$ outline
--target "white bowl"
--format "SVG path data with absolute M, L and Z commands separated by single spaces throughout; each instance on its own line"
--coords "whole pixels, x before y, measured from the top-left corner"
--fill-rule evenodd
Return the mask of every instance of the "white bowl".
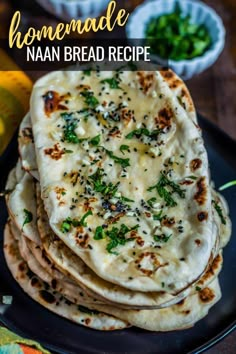
M 36 0 L 46 11 L 61 19 L 65 21 L 69 21 L 73 19 L 85 21 L 84 20 L 89 17 L 98 17 L 106 8 L 110 0 Z
M 147 1 L 136 8 L 130 17 L 126 29 L 127 37 L 130 39 L 145 39 L 145 30 L 147 25 L 151 18 L 160 16 L 167 13 L 173 13 L 177 1 L 180 6 L 183 15 L 190 15 L 193 23 L 198 24 L 204 24 L 208 30 L 212 40 L 211 47 L 201 56 L 192 59 L 176 61 L 172 60 L 168 60 L 168 66 L 174 70 L 177 74 L 184 79 L 188 79 L 195 75 L 200 73 L 212 65 L 218 58 L 224 48 L 225 40 L 225 29 L 221 19 L 214 10 L 200 1 L 188 0 L 183 0 L 179 1 L 173 0 L 156 0 L 152 1 Z

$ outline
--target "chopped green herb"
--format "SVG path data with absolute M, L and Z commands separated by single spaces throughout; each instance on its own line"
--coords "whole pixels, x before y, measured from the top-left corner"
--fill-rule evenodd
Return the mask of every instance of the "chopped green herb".
M 94 109 L 99 103 L 98 99 L 95 97 L 93 92 L 91 91 L 85 90 L 81 92 L 80 95 L 85 98 L 85 102 L 89 107 L 90 108 Z
M 157 221 L 161 221 L 162 220 L 164 216 L 162 215 L 163 211 L 162 210 L 157 214 L 153 215 L 153 220 Z
M 79 222 L 78 226 L 82 226 L 86 227 L 87 226 L 87 222 L 85 220 L 89 217 L 87 216 L 93 215 L 92 211 L 90 209 L 81 219 Z
M 74 151 L 66 149 L 63 151 L 68 154 L 75 152 Z
M 180 1 L 176 4 L 175 12 L 164 14 L 160 16 L 151 18 L 147 24 L 145 32 L 146 44 L 151 47 L 151 52 L 157 54 L 162 58 L 176 60 L 191 59 L 203 55 L 210 46 L 212 41 L 209 31 L 205 25 L 203 24 L 192 23 L 191 16 L 188 14 L 186 15 L 182 13 L 179 5 Z
M 125 158 L 120 158 L 114 155 L 114 153 L 112 151 L 105 149 L 106 152 L 109 157 L 114 160 L 114 162 L 121 165 L 123 167 L 121 168 L 125 168 L 129 166 L 130 166 L 130 160 L 129 158 L 123 159 Z
M 131 139 L 135 137 L 138 138 L 139 138 L 143 135 L 145 136 L 149 136 L 149 130 L 145 128 L 141 128 L 134 130 L 127 135 L 126 136 L 127 139 Z
M 161 284 L 163 289 L 165 287 L 165 283 L 163 282 Z
M 158 136 L 161 132 L 160 128 L 152 131 L 147 130 L 149 129 L 144 128 L 140 128 L 130 132 L 127 136 L 126 134 L 126 139 L 131 139 L 135 138 L 140 139 L 142 135 L 143 136 L 149 137 L 152 140 L 156 140 Z
M 222 208 L 219 205 L 215 200 L 212 200 L 213 205 L 220 218 L 222 224 L 225 225 L 226 225 L 226 220 L 223 214 Z
M 167 235 L 163 234 L 161 235 L 154 235 L 154 240 L 158 242 L 164 242 L 164 243 L 168 242 L 168 241 L 172 235 L 173 234 Z
M 173 198 L 172 195 L 172 193 L 177 193 L 181 198 L 185 198 L 185 190 L 183 190 L 174 182 L 168 179 L 166 175 L 161 172 L 161 176 L 160 179 L 157 184 L 153 186 L 148 188 L 148 191 L 152 191 L 152 190 L 156 189 L 160 197 L 164 199 L 166 203 L 167 206 L 173 207 L 177 205 L 177 204 Z M 172 190 L 171 192 L 164 187 L 168 187 Z
M 102 179 L 104 175 L 101 169 L 99 167 L 96 172 L 92 175 L 89 176 L 89 180 L 90 178 L 93 182 L 93 187 L 94 191 L 102 193 L 103 195 L 111 197 L 115 195 L 118 189 L 119 182 L 115 185 L 114 186 L 111 182 L 107 184 L 103 181 L 102 180 Z
M 120 199 L 120 200 L 124 202 L 128 202 L 127 203 L 131 202 L 131 203 L 135 201 L 133 200 L 123 196 L 122 196 L 118 198 Z
M 64 140 L 67 142 L 75 144 L 79 143 L 79 139 L 75 132 L 75 130 L 77 127 L 78 122 L 77 121 L 74 117 L 73 113 L 69 113 L 65 112 L 63 113 L 61 113 L 61 117 L 64 119 L 66 124 L 64 128 Z
M 106 237 L 106 235 L 103 228 L 101 227 L 103 226 L 98 226 L 95 231 L 94 239 L 96 240 L 100 240 Z
M 131 232 L 133 230 L 137 230 L 139 226 L 140 225 L 135 225 L 134 227 L 130 228 L 128 227 L 124 224 L 122 224 L 120 228 L 114 227 L 109 231 L 106 232 L 106 236 L 111 239 L 107 245 L 106 250 L 110 253 L 117 255 L 119 254 L 115 251 L 112 250 L 117 247 L 119 245 L 124 245 L 128 242 L 130 241 L 134 241 L 134 238 L 127 238 L 125 237 L 127 233 Z
M 80 220 L 72 219 L 69 217 L 62 222 L 61 229 L 62 232 L 65 233 L 69 232 L 71 230 L 71 226 L 75 227 L 82 226 L 86 227 L 87 225 L 86 220 L 88 216 L 93 215 L 92 211 L 90 209 Z
M 186 178 L 194 180 L 197 180 L 197 177 L 192 175 L 191 176 L 187 176 Z
M 131 228 L 127 227 L 124 223 L 120 227 L 120 229 L 116 227 L 112 227 L 112 229 L 110 230 L 104 231 L 102 227 L 101 226 L 97 227 L 95 232 L 94 239 L 96 240 L 100 240 L 106 237 L 109 238 L 109 242 L 106 247 L 106 250 L 110 253 L 117 255 L 119 254 L 115 251 L 112 250 L 117 247 L 119 245 L 124 245 L 128 242 L 136 240 L 133 238 L 126 238 L 126 235 L 130 232 L 139 228 L 139 225 L 135 225 L 135 226 Z
M 84 75 L 89 76 L 91 76 L 91 71 L 93 70 L 90 69 L 85 70 L 83 71 Z
M 110 87 L 112 89 L 121 89 L 121 87 L 119 85 L 119 81 L 117 79 L 113 78 L 107 78 L 109 79 L 105 79 L 100 82 L 103 83 L 107 83 Z
M 149 198 L 151 199 L 147 200 L 147 204 L 152 208 L 153 208 L 153 205 L 157 202 L 157 198 L 153 197 L 154 198 Z
M 100 135 L 98 135 L 94 137 L 88 142 L 92 144 L 90 145 L 97 146 L 100 144 L 100 143 Z
M 121 151 L 123 155 L 124 153 L 124 151 L 128 151 L 129 150 L 129 146 L 127 145 L 121 145 L 120 147 L 120 151 Z
M 72 222 L 71 218 L 66 218 L 68 219 L 64 220 L 61 226 L 61 229 L 60 227 L 61 232 L 66 233 L 70 231 Z
M 89 143 L 91 143 L 91 145 L 95 146 L 99 145 L 100 141 L 100 135 L 98 135 L 92 138 L 93 139 L 87 138 L 79 138 L 75 132 L 76 127 L 77 129 L 78 121 L 74 118 L 73 113 L 69 113 L 65 112 L 67 113 L 62 113 L 61 116 L 65 121 L 66 124 L 64 128 L 64 139 L 65 141 L 70 143 L 77 144 L 81 143 L 87 140 L 89 140 Z M 65 153 L 74 153 L 72 152 L 74 151 L 65 149 Z
M 222 191 L 228 188 L 236 185 L 236 180 L 229 182 L 225 184 L 220 187 L 219 188 L 220 191 Z
M 201 287 L 197 286 L 196 285 L 196 289 L 195 287 L 196 291 L 201 291 L 202 290 Z
M 22 210 L 24 211 L 25 217 L 22 227 L 22 228 L 27 224 L 31 222 L 32 222 L 33 218 L 33 214 L 29 211 L 26 209 Z

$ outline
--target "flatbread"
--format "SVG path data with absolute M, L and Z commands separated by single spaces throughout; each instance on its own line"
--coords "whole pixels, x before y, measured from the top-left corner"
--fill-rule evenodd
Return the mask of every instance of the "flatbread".
M 20 163 L 18 161 L 18 168 L 9 173 L 6 189 L 10 189 L 11 192 L 7 194 L 6 199 L 8 210 L 10 214 L 17 226 L 22 231 L 25 236 L 38 245 L 42 244 L 41 243 L 36 223 L 36 217 L 37 217 L 35 201 L 35 187 L 34 182 L 32 178 L 29 174 L 24 172 L 22 169 L 20 173 L 16 172 L 20 170 L 19 167 Z
M 7 264 L 14 278 L 25 292 L 32 298 L 46 308 L 55 313 L 72 321 L 84 326 L 98 330 L 106 330 L 108 331 L 126 328 L 128 325 L 126 322 L 105 314 L 90 310 L 85 307 L 76 305 L 69 301 L 60 294 L 50 287 L 32 272 L 29 269 L 26 262 L 24 261 L 19 252 L 18 243 L 11 234 L 8 224 L 6 224 L 4 235 L 4 252 Z
M 163 291 L 175 295 L 197 280 L 204 272 L 211 258 L 211 253 L 216 241 L 216 234 L 214 230 L 207 156 L 200 131 L 170 88 L 164 76 L 159 72 L 102 72 L 96 71 L 85 77 L 84 72 L 58 72 L 45 76 L 35 84 L 31 99 L 31 113 L 42 196 L 49 219 L 50 226 L 58 237 L 70 248 L 96 273 L 103 279 L 131 290 L 144 292 Z M 118 190 L 114 197 L 131 199 L 128 212 L 117 212 L 117 202 L 114 210 L 107 211 L 104 205 L 104 188 L 102 195 L 95 183 L 100 177 L 107 186 L 110 182 L 114 187 L 119 181 Z M 156 197 L 158 207 L 167 218 L 167 222 L 156 222 L 153 218 L 155 208 L 147 209 L 147 201 Z M 87 211 L 89 207 L 94 215 L 87 216 L 86 226 L 76 227 Z M 114 232 L 120 235 L 126 225 L 126 236 L 114 242 Z M 122 145 L 129 146 L 130 151 L 123 154 L 120 150 Z M 111 88 L 111 81 L 118 80 L 119 87 Z M 99 134 L 100 140 L 98 146 L 94 140 Z M 113 202 L 113 198 L 105 199 L 107 203 Z M 84 117 L 85 110 L 90 116 Z M 77 143 L 79 139 L 88 139 Z
M 66 298 L 72 302 L 76 304 L 81 304 L 81 302 L 87 305 L 92 303 L 96 304 L 99 303 L 98 300 L 88 296 L 86 292 L 76 284 L 71 282 L 70 280 L 64 280 L 58 279 L 52 276 L 49 271 L 41 266 L 33 256 L 29 248 L 28 247 L 24 236 L 20 234 L 19 230 L 12 224 L 14 223 L 9 223 L 10 231 L 15 239 L 17 239 L 20 253 L 22 258 L 25 260 L 28 266 L 31 271 L 45 282 L 49 284 L 53 289 L 60 293 Z M 100 302 L 101 305 L 105 303 Z
M 123 310 L 110 305 L 90 304 L 90 308 L 96 310 L 95 314 L 87 308 L 83 308 L 82 314 L 78 309 L 79 307 L 68 301 L 64 298 L 52 288 L 51 288 L 37 276 L 33 273 L 29 271 L 27 264 L 23 259 L 20 254 L 17 242 L 12 235 L 8 224 L 7 224 L 4 237 L 4 251 L 8 266 L 12 273 L 23 289 L 34 299 L 50 310 L 74 321 L 92 328 L 103 330 L 111 330 L 123 328 L 120 321 L 111 317 L 104 315 L 106 313 L 129 322 L 133 325 L 151 331 L 168 331 L 189 328 L 202 318 L 206 316 L 212 306 L 220 299 L 221 295 L 219 284 L 217 278 L 206 288 L 198 290 L 197 294 L 191 295 L 177 304 L 167 308 L 156 310 Z M 84 318 L 84 310 L 93 314 Z M 97 308 L 102 312 L 97 314 Z
M 169 294 L 161 293 L 140 293 L 129 291 L 126 289 L 109 283 L 98 277 L 68 248 L 53 234 L 47 223 L 47 215 L 43 209 L 43 205 L 38 193 L 37 192 L 38 200 L 38 222 L 39 232 L 42 239 L 42 244 L 47 254 L 53 262 L 62 272 L 65 271 L 73 277 L 81 286 L 91 290 L 95 294 L 100 295 L 104 300 L 104 302 L 113 301 L 115 306 L 124 307 L 141 308 L 160 308 L 170 306 L 180 301 L 191 293 L 196 291 L 196 286 L 206 287 L 218 275 L 222 268 L 223 260 L 222 253 L 220 252 L 209 266 L 204 274 L 195 285 L 193 285 L 177 296 L 171 298 Z M 39 192 L 39 186 L 35 189 Z
M 131 310 L 123 310 L 109 307 L 109 313 L 122 319 L 128 321 L 134 326 L 152 331 L 161 331 L 161 332 L 186 329 L 192 327 L 197 322 L 206 316 L 211 308 L 221 299 L 221 291 L 217 277 L 209 286 L 199 291 L 195 294 L 189 296 L 176 305 L 166 308 L 152 311 L 144 310 L 139 311 Z M 101 310 L 107 311 L 107 307 L 101 306 L 97 306 Z

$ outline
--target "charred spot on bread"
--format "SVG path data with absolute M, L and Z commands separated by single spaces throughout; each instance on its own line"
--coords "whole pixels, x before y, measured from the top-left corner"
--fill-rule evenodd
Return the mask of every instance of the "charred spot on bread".
M 199 290 L 198 296 L 199 294 L 199 298 L 203 303 L 207 303 L 210 302 L 215 298 L 215 294 L 214 294 L 213 290 L 208 287 L 205 287 L 207 288 L 201 290 L 200 292 Z
M 190 168 L 192 172 L 194 172 L 202 166 L 202 160 L 198 158 L 194 159 L 190 162 Z
M 62 149 L 60 149 L 60 145 L 57 143 L 51 148 L 46 148 L 44 151 L 45 155 L 47 155 L 51 157 L 52 159 L 57 160 L 61 159 L 61 158 L 65 153 L 66 152 Z
M 58 110 L 68 110 L 68 107 L 60 103 L 63 102 L 65 100 L 66 96 L 64 95 L 61 96 L 58 92 L 54 91 L 48 91 L 41 97 L 43 97 L 44 103 L 44 110 L 47 117 L 51 117 L 49 116 L 54 112 Z
M 205 177 L 201 177 L 197 182 L 197 192 L 194 196 L 194 198 L 199 205 L 204 205 L 206 201 L 207 195 L 207 190 Z

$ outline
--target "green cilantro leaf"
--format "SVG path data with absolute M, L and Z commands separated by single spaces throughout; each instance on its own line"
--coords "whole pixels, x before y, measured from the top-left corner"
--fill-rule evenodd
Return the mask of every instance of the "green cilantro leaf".
M 92 175 L 89 176 L 89 180 L 90 178 L 93 182 L 93 187 L 94 191 L 102 193 L 103 195 L 111 197 L 115 195 L 118 189 L 118 187 L 120 183 L 119 182 L 115 185 L 113 185 L 110 181 L 107 185 L 102 179 L 104 175 L 101 169 L 99 167 L 96 172 Z
M 129 150 L 129 146 L 127 145 L 121 145 L 120 147 L 120 151 L 121 151 L 123 155 L 124 153 L 124 151 L 128 151 Z
M 100 144 L 100 143 L 100 135 L 98 135 L 94 137 L 88 142 L 92 144 L 90 145 L 97 146 Z
M 161 221 L 162 220 L 164 216 L 162 215 L 163 211 L 162 210 L 157 214 L 153 215 L 153 220 L 157 221 Z
M 212 200 L 213 205 L 220 218 L 222 224 L 225 225 L 226 225 L 226 220 L 223 214 L 223 211 L 219 204 L 214 200 Z
M 120 158 L 114 155 L 114 153 L 112 151 L 105 149 L 106 152 L 109 157 L 114 160 L 114 162 L 121 165 L 123 167 L 121 168 L 125 168 L 129 166 L 130 166 L 130 160 L 129 158 L 123 159 L 125 158 Z
M 222 191 L 228 188 L 236 185 L 236 180 L 229 182 L 223 185 L 218 189 L 221 191 Z
M 98 226 L 95 231 L 94 239 L 96 240 L 100 240 L 106 237 L 106 235 L 102 226 Z
M 173 234 L 167 235 L 163 234 L 161 235 L 154 235 L 154 240 L 158 242 L 164 242 L 164 243 L 168 242 L 168 241 L 172 235 Z
M 89 76 L 91 76 L 91 71 L 93 70 L 90 69 L 85 70 L 83 71 L 84 75 Z
M 143 136 L 149 137 L 152 140 L 156 140 L 158 136 L 161 132 L 160 128 L 152 131 L 147 130 L 149 129 L 144 128 L 140 128 L 130 132 L 127 136 L 126 134 L 126 139 L 131 139 L 135 138 L 139 139 Z
M 75 227 L 81 226 L 86 227 L 87 225 L 86 220 L 88 216 L 93 215 L 92 211 L 90 209 L 80 220 L 72 219 L 69 217 L 62 222 L 61 228 L 61 232 L 66 233 L 70 231 L 72 226 Z
M 95 97 L 93 92 L 91 91 L 85 90 L 81 92 L 80 91 L 80 95 L 85 98 L 85 102 L 89 107 L 90 108 L 94 109 L 95 108 L 99 105 L 99 102 L 97 98 Z
M 109 253 L 117 255 L 119 254 L 115 251 L 112 250 L 117 247 L 119 245 L 124 245 L 128 242 L 136 240 L 133 238 L 127 238 L 126 235 L 132 231 L 135 230 L 139 229 L 139 225 L 135 225 L 135 226 L 130 228 L 124 224 L 123 224 L 119 227 L 121 228 L 116 227 L 112 227 L 112 229 L 110 230 L 104 231 L 102 227 L 101 226 L 97 227 L 95 232 L 94 239 L 96 240 L 100 240 L 105 238 L 105 237 L 109 239 L 109 241 L 106 247 L 106 249 Z
M 212 41 L 209 31 L 205 25 L 192 23 L 191 16 L 182 14 L 178 3 L 174 12 L 155 17 L 152 17 L 146 26 L 145 32 L 146 44 L 151 47 L 151 52 L 157 54 L 161 58 L 177 60 L 190 59 L 203 55 L 210 46 Z
M 81 219 L 79 222 L 78 226 L 82 226 L 86 227 L 87 225 L 86 219 L 89 218 L 87 217 L 93 215 L 92 211 L 90 209 Z
M 107 78 L 109 79 L 105 79 L 100 82 L 103 83 L 107 83 L 110 87 L 112 89 L 121 89 L 121 87 L 119 85 L 119 81 L 117 79 L 113 78 Z
M 31 222 L 32 222 L 33 218 L 33 214 L 29 211 L 26 209 L 22 210 L 24 211 L 25 217 L 22 227 L 22 228 L 27 224 Z
M 165 200 L 167 206 L 173 207 L 177 205 L 177 204 L 173 198 L 172 195 L 174 193 L 178 194 L 181 198 L 185 198 L 185 190 L 182 190 L 179 185 L 178 185 L 174 182 L 168 179 L 166 175 L 162 172 L 161 171 L 161 175 L 160 179 L 157 184 L 153 186 L 148 188 L 148 191 L 152 191 L 152 190 L 156 189 L 160 197 Z M 172 190 L 170 191 L 164 187 L 168 187 Z
M 153 203 L 154 205 L 157 201 L 157 198 L 153 197 L 154 198 L 149 198 L 151 199 L 147 200 L 147 204 L 152 208 L 153 208 Z

